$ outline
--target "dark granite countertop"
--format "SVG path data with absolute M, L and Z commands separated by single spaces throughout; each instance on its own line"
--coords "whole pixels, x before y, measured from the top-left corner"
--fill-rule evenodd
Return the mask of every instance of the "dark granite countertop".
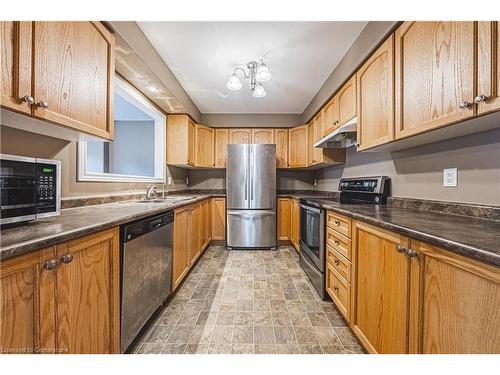
M 2 260 L 50 246 L 85 235 L 150 216 L 197 202 L 213 196 L 222 196 L 217 194 L 209 194 L 199 195 L 191 194 L 186 196 L 178 195 L 169 197 L 177 200 L 173 202 L 149 203 L 140 203 L 129 201 L 66 209 L 61 211 L 61 215 L 53 217 L 36 220 L 23 225 L 2 229 L 0 237 L 0 260 Z
M 441 247 L 455 253 L 493 265 L 500 267 L 500 221 L 489 220 L 437 212 L 395 207 L 388 205 L 379 206 L 375 205 L 351 204 L 341 204 L 337 201 L 317 199 L 325 208 L 401 234 L 419 240 Z

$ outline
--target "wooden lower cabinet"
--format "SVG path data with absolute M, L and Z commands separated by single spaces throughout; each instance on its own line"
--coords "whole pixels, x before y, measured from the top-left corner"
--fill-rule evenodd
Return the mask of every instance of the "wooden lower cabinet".
M 351 306 L 351 327 L 363 346 L 371 353 L 423 353 L 427 354 L 500 353 L 500 269 L 400 235 L 356 220 L 353 225 L 352 291 L 353 295 Z
M 300 248 L 299 240 L 300 224 L 299 215 L 300 215 L 299 211 L 299 207 L 298 200 L 296 199 L 292 199 L 291 202 L 291 212 L 290 216 L 291 220 L 290 233 L 290 239 L 292 244 L 295 248 L 298 252 Z
M 277 237 L 278 241 L 290 241 L 291 215 L 291 202 L 289 198 L 277 198 L 277 223 L 278 221 L 277 230 Z
M 120 296 L 119 279 L 119 228 L 113 228 L 9 260 L 1 263 L 1 296 L 0 345 L 3 352 L 66 353 L 118 353 L 120 349 L 119 344 L 120 320 L 119 301 Z
M 225 198 L 223 197 L 212 198 L 211 205 L 211 228 L 212 232 L 211 234 L 212 240 L 225 240 L 225 220 L 226 216 L 225 207 Z
M 210 200 L 208 200 L 174 210 L 173 260 L 172 283 L 172 290 L 175 290 L 198 259 L 209 244 L 212 237 L 212 222 L 210 204 Z

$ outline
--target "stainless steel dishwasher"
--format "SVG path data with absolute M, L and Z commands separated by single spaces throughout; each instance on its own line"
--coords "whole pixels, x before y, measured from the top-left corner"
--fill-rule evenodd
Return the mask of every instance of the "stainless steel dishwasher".
M 125 352 L 146 322 L 156 310 L 171 293 L 173 228 L 174 214 L 172 210 L 163 214 L 147 218 L 130 224 L 122 225 L 120 229 L 121 243 L 121 353 Z

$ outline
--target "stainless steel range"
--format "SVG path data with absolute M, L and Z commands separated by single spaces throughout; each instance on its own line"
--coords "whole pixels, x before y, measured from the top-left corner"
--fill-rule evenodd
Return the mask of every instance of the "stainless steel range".
M 325 210 L 322 205 L 331 201 L 339 201 L 332 199 L 301 198 L 299 202 L 300 210 L 300 264 L 306 274 L 322 299 L 327 299 L 325 280 L 326 261 L 325 218 Z M 347 178 L 341 179 L 339 183 L 340 199 L 340 204 L 385 204 L 390 193 L 390 178 L 383 176 L 369 177 Z

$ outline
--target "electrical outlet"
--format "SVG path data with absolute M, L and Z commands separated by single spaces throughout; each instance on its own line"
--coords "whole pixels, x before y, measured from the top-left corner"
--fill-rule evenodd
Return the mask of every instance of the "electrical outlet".
M 186 185 L 189 185 L 189 179 L 187 176 L 185 180 L 186 181 Z
M 317 186 L 317 179 L 314 179 L 313 184 L 315 186 Z
M 443 170 L 443 186 L 446 187 L 457 187 L 457 168 L 447 168 Z
M 173 177 L 169 176 L 167 178 L 167 185 L 172 185 L 173 181 L 172 182 L 172 178 Z

